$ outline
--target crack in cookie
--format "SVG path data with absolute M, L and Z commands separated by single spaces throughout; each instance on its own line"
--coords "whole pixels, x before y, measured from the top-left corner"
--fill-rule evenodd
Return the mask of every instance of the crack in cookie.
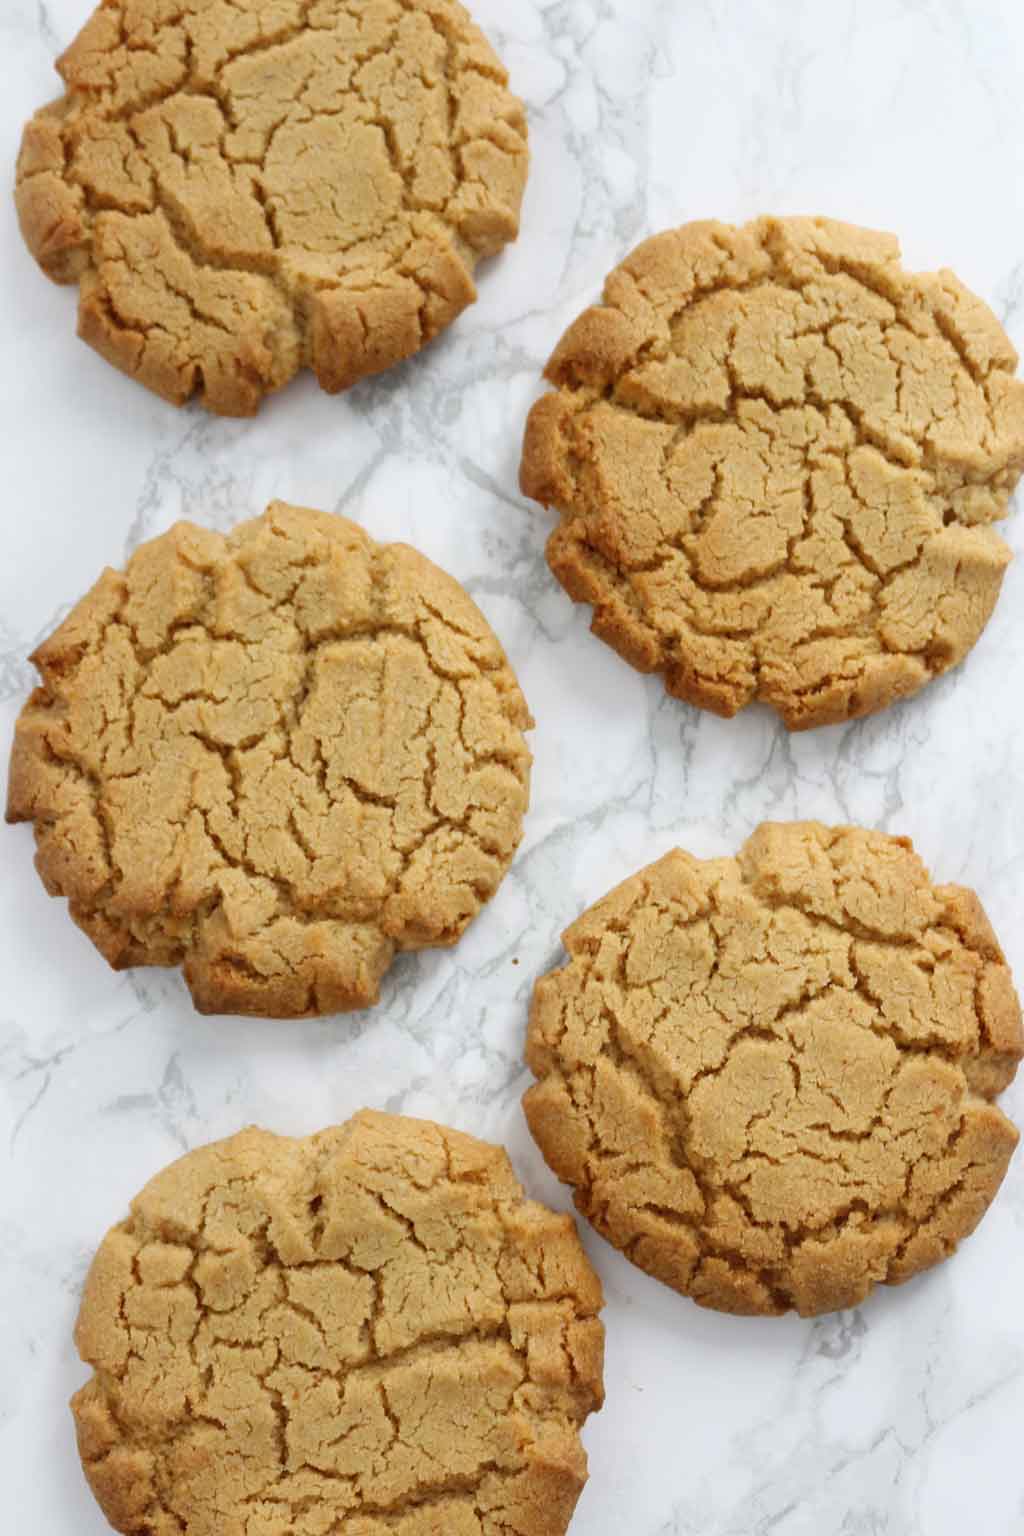
M 479 611 L 458 584 L 406 545 L 379 546 L 347 519 L 277 504 L 227 537 L 184 523 L 136 551 L 123 574 L 108 571 L 33 658 L 43 680 L 18 720 L 11 762 L 7 819 L 34 822 L 40 872 L 49 892 L 69 897 L 71 914 L 114 967 L 181 964 L 199 1010 L 293 1017 L 363 1007 L 377 1000 L 380 980 L 397 951 L 453 943 L 494 892 L 516 853 L 528 800 L 531 757 L 522 732 L 533 723 L 504 653 Z
M 475 299 L 474 266 L 516 237 L 528 162 L 526 116 L 489 44 L 456 0 L 259 0 L 243 9 L 225 0 L 105 0 L 58 63 L 68 94 L 38 113 L 26 127 L 18 164 L 16 196 L 22 231 L 33 254 L 52 279 L 80 284 L 79 333 L 110 361 L 177 405 L 198 394 L 207 409 L 230 416 L 254 414 L 263 398 L 307 366 L 332 393 L 416 353 Z
M 562 515 L 548 543 L 548 564 L 572 598 L 594 606 L 593 631 L 642 672 L 661 671 L 670 694 L 728 717 L 757 699 L 769 703 L 794 730 L 861 717 L 913 692 L 964 658 L 990 618 L 1011 553 L 990 525 L 1003 516 L 1024 464 L 1024 384 L 1014 377 L 1017 355 L 992 313 L 949 273 L 906 274 L 895 239 L 823 219 L 763 219 L 742 228 L 696 223 L 646 241 L 608 278 L 602 304 L 584 312 L 563 336 L 545 371 L 556 390 L 535 404 L 526 429 L 521 475 L 524 492 Z
M 115 1528 L 132 1536 L 217 1536 L 244 1529 L 248 1536 L 424 1536 L 442 1529 L 453 1536 L 563 1536 L 587 1473 L 578 1431 L 603 1398 L 602 1293 L 570 1219 L 526 1200 L 503 1150 L 430 1123 L 363 1111 L 346 1125 L 297 1141 L 253 1129 L 190 1153 L 150 1181 L 100 1247 L 87 1279 L 76 1331 L 79 1353 L 95 1374 L 72 1402 L 83 1466 L 97 1500 Z
M 760 826 L 735 858 L 700 862 L 678 849 L 630 879 L 581 916 L 563 935 L 570 962 L 537 982 L 526 1058 L 538 1081 L 523 1101 L 532 1132 L 553 1171 L 573 1187 L 576 1204 L 601 1233 L 646 1271 L 706 1306 L 732 1312 L 813 1314 L 858 1305 L 878 1282 L 899 1283 L 948 1256 L 976 1226 L 999 1187 L 1018 1132 L 991 1100 L 1012 1080 L 1024 1048 L 1020 1008 L 1008 968 L 976 896 L 960 886 L 933 886 L 908 841 L 854 828 L 795 823 Z

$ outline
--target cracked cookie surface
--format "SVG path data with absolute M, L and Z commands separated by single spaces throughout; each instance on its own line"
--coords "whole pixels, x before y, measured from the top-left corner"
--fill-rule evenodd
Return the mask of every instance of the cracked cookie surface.
M 104 0 L 59 63 L 67 95 L 36 114 L 24 131 L 15 196 L 25 241 L 48 276 L 80 287 L 79 333 L 107 359 L 176 405 L 195 395 L 214 413 L 245 416 L 307 365 L 327 391 L 338 391 L 417 352 L 476 298 L 473 269 L 516 237 L 528 162 L 525 113 L 493 51 L 458 0 L 198 0 Z
M 503 1150 L 431 1123 L 364 1111 L 343 1126 L 297 1141 L 254 1129 L 190 1153 L 152 1179 L 101 1245 L 87 1279 L 76 1331 L 78 1350 L 95 1375 L 72 1401 L 82 1462 L 95 1496 L 116 1530 L 149 1536 L 562 1536 L 587 1475 L 579 1428 L 602 1401 L 602 1289 L 582 1250 L 572 1219 L 526 1200 Z
M 1018 1138 L 1014 1126 L 991 1100 L 1012 1080 L 1022 1053 L 1021 1012 L 1011 975 L 975 894 L 959 886 L 933 886 L 909 841 L 855 828 L 792 823 L 761 825 L 734 859 L 700 861 L 677 849 L 621 885 L 579 918 L 563 935 L 570 962 L 537 982 L 526 1057 L 538 1081 L 523 1099 L 531 1130 L 553 1171 L 574 1188 L 576 1205 L 605 1237 L 647 1272 L 707 1307 L 748 1314 L 819 1313 L 857 1305 L 878 1282 L 899 1283 L 942 1260 L 975 1228 L 996 1193 Z
M 791 730 L 839 722 L 883 708 L 960 662 L 976 642 L 994 607 L 1010 552 L 990 524 L 1003 516 L 1024 463 L 1024 384 L 1014 376 L 1018 357 L 992 312 L 950 273 L 906 274 L 895 238 L 822 219 L 764 219 L 740 228 L 704 222 L 659 235 L 638 247 L 607 280 L 603 303 L 584 312 L 562 338 L 545 371 L 556 390 L 535 404 L 526 430 L 521 475 L 523 492 L 562 514 L 548 545 L 548 564 L 571 597 L 594 607 L 593 631 L 640 671 L 661 671 L 670 694 L 728 717 L 757 699 L 775 707 Z
M 33 657 L 42 679 L 17 722 L 9 782 L 8 819 L 34 822 L 39 871 L 50 893 L 69 897 L 71 914 L 114 967 L 181 964 L 200 1011 L 296 1017 L 362 1007 L 377 1000 L 380 980 L 397 951 L 453 943 L 494 892 L 515 854 L 528 801 L 531 757 L 523 736 L 531 718 L 505 655 L 482 615 L 460 585 L 407 545 L 379 545 L 345 518 L 279 504 L 225 536 L 183 522 L 135 552 L 123 574 L 109 570 Z

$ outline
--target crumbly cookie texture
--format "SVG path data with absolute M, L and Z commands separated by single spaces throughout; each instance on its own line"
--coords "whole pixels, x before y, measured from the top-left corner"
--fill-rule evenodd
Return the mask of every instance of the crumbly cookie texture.
M 531 1129 L 552 1170 L 574 1188 L 576 1204 L 602 1234 L 640 1267 L 708 1308 L 745 1314 L 820 1313 L 857 1305 L 878 1282 L 899 1283 L 944 1259 L 977 1224 L 995 1194 L 1017 1141 L 1017 1130 L 991 1100 L 1012 1080 L 1022 1053 L 1021 1012 L 1009 970 L 975 894 L 958 886 L 934 886 L 907 840 L 853 828 L 796 823 L 762 825 L 734 858 L 700 862 L 678 849 L 627 881 L 584 914 L 563 936 L 570 963 L 537 982 L 529 1031 L 528 1062 L 538 1081 L 523 1101 Z
M 50 894 L 69 897 L 71 914 L 114 967 L 181 964 L 199 1011 L 295 1017 L 362 1007 L 377 1000 L 380 979 L 397 951 L 453 943 L 496 889 L 519 843 L 529 792 L 528 710 L 504 653 L 480 612 L 456 582 L 407 545 L 379 545 L 347 519 L 279 504 L 226 536 L 183 523 L 136 551 L 123 574 L 109 570 L 32 659 L 43 678 L 17 723 L 9 781 L 8 820 L 35 823 L 38 869 Z
M 263 399 L 307 366 L 332 393 L 414 354 L 475 299 L 475 264 L 516 237 L 528 162 L 526 116 L 497 57 L 458 0 L 210 0 L 104 0 L 57 65 L 68 90 L 27 124 L 17 168 L 17 207 L 25 241 L 48 276 L 80 287 L 79 333 L 109 361 L 176 405 L 197 394 L 210 411 L 233 416 L 253 414 Z
M 895 238 L 823 219 L 765 218 L 741 228 L 699 222 L 655 237 L 638 247 L 608 279 L 602 304 L 584 312 L 563 336 L 545 371 L 555 390 L 536 403 L 527 426 L 521 472 L 523 492 L 562 514 L 547 548 L 551 569 L 573 599 L 594 606 L 593 631 L 641 672 L 661 671 L 669 694 L 728 717 L 757 699 L 775 707 L 791 730 L 844 721 L 883 708 L 961 661 L 977 640 L 996 602 L 1010 551 L 989 524 L 1002 517 L 1024 464 L 1024 384 L 1013 376 L 1018 357 L 992 312 L 949 273 L 904 273 Z
M 585 1257 L 572 1220 L 526 1200 L 503 1150 L 427 1122 L 363 1111 L 344 1126 L 297 1141 L 253 1129 L 186 1155 L 151 1181 L 101 1245 L 87 1279 L 75 1336 L 79 1353 L 96 1374 L 72 1401 L 82 1462 L 94 1493 L 115 1530 L 144 1536 L 562 1536 L 587 1475 L 579 1428 L 602 1401 L 601 1285 Z

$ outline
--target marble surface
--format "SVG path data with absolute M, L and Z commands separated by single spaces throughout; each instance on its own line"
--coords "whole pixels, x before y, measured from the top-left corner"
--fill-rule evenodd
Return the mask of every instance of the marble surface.
M 507 1144 L 532 1194 L 567 1205 L 524 1130 L 521 1046 L 531 980 L 559 954 L 558 932 L 599 893 L 678 841 L 703 855 L 731 851 L 764 816 L 849 819 L 911 835 L 937 876 L 977 887 L 1020 975 L 1024 976 L 1021 884 L 1024 879 L 1024 559 L 1013 565 L 988 632 L 961 670 L 880 719 L 790 739 L 766 711 L 726 723 L 671 702 L 602 647 L 547 573 L 541 552 L 549 520 L 515 488 L 520 428 L 549 348 L 610 267 L 644 234 L 690 217 L 746 218 L 762 211 L 821 212 L 900 232 L 912 266 L 948 265 L 992 304 L 1024 347 L 1024 7 L 1003 0 L 476 0 L 530 108 L 535 161 L 520 243 L 482 274 L 480 302 L 426 356 L 337 400 L 302 380 L 250 422 L 232 424 L 169 408 L 114 373 L 73 337 L 74 296 L 43 281 L 20 244 L 9 198 L 0 199 L 0 386 L 5 504 L 0 520 L 0 754 L 33 676 L 25 657 L 100 571 L 182 515 L 224 529 L 277 496 L 347 512 L 380 537 L 407 537 L 463 580 L 504 639 L 537 719 L 535 790 L 522 851 L 499 895 L 456 950 L 398 963 L 374 1013 L 301 1025 L 198 1019 L 176 973 L 111 973 L 33 876 L 29 829 L 5 830 L 0 865 L 0 1329 L 0 1475 L 8 1530 L 98 1536 L 106 1528 L 80 1477 L 65 1400 L 84 1378 L 69 1337 L 80 1285 L 95 1242 L 147 1176 L 184 1150 L 253 1121 L 298 1134 L 344 1118 L 362 1103 L 439 1118 Z M 1024 1471 L 1017 1441 L 1024 1408 L 1024 1155 L 985 1222 L 952 1263 L 851 1313 L 814 1322 L 733 1320 L 705 1313 L 642 1276 L 591 1234 L 585 1240 L 608 1290 L 608 1404 L 585 1433 L 593 1470 L 572 1530 L 586 1536 L 958 1536 L 969 1524 L 995 1536 L 1024 1531 Z M 10 180 L 22 118 L 56 92 L 51 60 L 87 17 L 89 0 L 4 0 L 0 15 L 0 160 Z M 1004 1102 L 1024 1114 L 1024 1087 Z M 1007 536 L 1024 545 L 1019 516 Z

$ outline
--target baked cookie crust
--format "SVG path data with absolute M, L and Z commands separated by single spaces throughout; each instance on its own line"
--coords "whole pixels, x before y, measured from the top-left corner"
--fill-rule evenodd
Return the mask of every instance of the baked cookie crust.
M 963 660 L 991 616 L 1011 553 L 991 525 L 1003 516 L 1024 464 L 1024 384 L 1014 376 L 1018 356 L 992 312 L 950 273 L 907 274 L 895 238 L 825 219 L 764 218 L 742 227 L 699 222 L 656 236 L 638 247 L 608 279 L 602 303 L 584 312 L 563 336 L 545 371 L 555 389 L 533 407 L 526 431 L 520 476 L 524 493 L 561 514 L 547 547 L 551 569 L 573 599 L 594 607 L 593 630 L 638 670 L 662 673 L 668 693 L 726 717 L 761 699 L 793 730 L 841 722 L 887 707 Z
M 794 823 L 761 825 L 735 857 L 702 862 L 677 849 L 628 880 L 582 915 L 563 935 L 570 961 L 539 980 L 534 995 L 526 1059 L 538 1080 L 523 1099 L 530 1128 L 552 1170 L 573 1188 L 579 1210 L 635 1264 L 704 1306 L 734 1313 L 811 1315 L 857 1305 L 880 1282 L 899 1283 L 943 1260 L 976 1227 L 999 1187 L 1019 1135 L 992 1099 L 1012 1080 L 1022 1053 L 1021 1010 L 1009 970 L 978 899 L 964 887 L 933 885 L 908 840 L 854 828 Z
M 28 122 L 18 160 L 16 202 L 27 247 L 50 278 L 80 285 L 79 334 L 113 364 L 176 405 L 196 396 L 213 413 L 245 417 L 305 366 L 333 393 L 414 354 L 475 300 L 474 266 L 516 237 L 528 165 L 526 116 L 497 57 L 458 0 L 184 0 L 104 0 L 58 63 L 67 93 Z
M 17 720 L 6 817 L 35 824 L 38 870 L 50 894 L 68 897 L 72 916 L 114 967 L 180 964 L 199 1011 L 297 1017 L 365 1007 L 378 999 L 381 978 L 398 951 L 454 943 L 497 888 L 516 851 L 528 802 L 531 758 L 523 733 L 533 722 L 504 652 L 478 609 L 456 582 L 407 545 L 379 545 L 345 518 L 276 503 L 226 536 L 184 522 L 136 551 L 123 573 L 108 570 L 33 658 L 42 680 Z
M 187 1155 L 151 1180 L 100 1247 L 87 1279 L 76 1331 L 79 1353 L 95 1374 L 72 1402 L 83 1468 L 112 1527 L 131 1536 L 436 1536 L 563 1536 L 587 1473 L 579 1428 L 602 1401 L 602 1289 L 580 1246 L 573 1221 L 526 1200 L 503 1150 L 427 1122 L 363 1111 L 346 1124 L 297 1141 L 253 1129 Z

